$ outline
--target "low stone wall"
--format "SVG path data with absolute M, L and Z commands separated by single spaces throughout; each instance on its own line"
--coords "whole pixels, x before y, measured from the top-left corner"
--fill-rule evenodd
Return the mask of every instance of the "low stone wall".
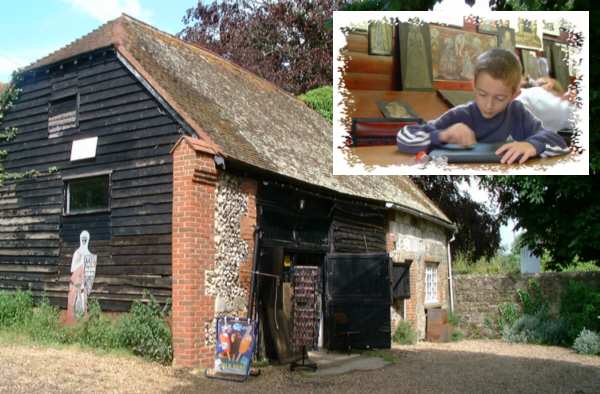
M 472 330 L 482 330 L 485 336 L 485 317 L 493 319 L 497 316 L 499 304 L 507 302 L 518 302 L 517 289 L 526 290 L 529 279 L 534 279 L 539 282 L 543 293 L 547 299 L 553 312 L 557 312 L 560 306 L 560 297 L 570 281 L 574 280 L 595 287 L 600 287 L 600 272 L 571 272 L 565 273 L 514 274 L 504 275 L 454 275 L 454 310 L 462 319 L 463 327 Z

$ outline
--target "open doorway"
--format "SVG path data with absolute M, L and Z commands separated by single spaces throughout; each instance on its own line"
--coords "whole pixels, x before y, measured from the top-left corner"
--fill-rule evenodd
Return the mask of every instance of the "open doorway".
M 293 249 L 276 246 L 274 247 L 261 247 L 257 263 L 257 271 L 261 273 L 256 276 L 257 286 L 257 303 L 260 323 L 264 338 L 264 349 L 266 357 L 272 360 L 277 360 L 281 363 L 286 363 L 296 360 L 300 355 L 292 350 L 292 331 L 293 327 L 292 314 L 292 273 L 294 267 L 303 266 L 319 267 L 322 271 L 325 254 L 321 252 Z M 318 323 L 321 334 L 323 325 L 322 300 L 322 290 L 319 284 L 316 309 L 317 308 L 320 318 Z M 323 344 L 322 333 L 319 338 L 319 344 Z

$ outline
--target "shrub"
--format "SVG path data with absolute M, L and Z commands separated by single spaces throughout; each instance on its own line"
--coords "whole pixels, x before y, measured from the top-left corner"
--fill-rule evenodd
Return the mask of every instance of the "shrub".
M 101 312 L 100 304 L 96 299 L 91 299 L 88 305 L 88 315 L 86 319 L 81 322 L 77 329 L 76 337 L 78 342 L 87 346 L 104 349 L 115 349 L 124 347 L 123 340 L 123 336 L 119 329 L 119 325 Z
M 121 319 L 118 325 L 118 329 L 121 337 L 120 340 L 123 345 L 131 350 L 136 354 L 148 359 L 164 363 L 169 363 L 172 359 L 172 353 L 171 332 L 166 321 L 167 316 L 156 301 L 153 296 L 149 295 L 149 302 L 145 304 L 139 301 L 134 301 L 130 312 Z
M 29 321 L 33 312 L 33 297 L 31 291 L 24 291 L 18 290 L 14 293 L 4 292 L 0 292 L 0 328 L 3 328 L 23 326 L 28 321 Z
M 451 326 L 457 327 L 460 325 L 461 319 L 459 315 L 454 312 L 449 311 L 448 314 L 448 321 Z
M 503 303 L 498 306 L 498 318 L 497 322 L 498 330 L 499 334 L 501 335 L 515 323 L 520 317 L 521 313 L 517 304 L 513 303 Z
M 23 323 L 24 331 L 35 341 L 46 343 L 62 343 L 66 342 L 65 330 L 60 323 L 60 312 L 58 308 L 50 304 L 48 299 L 44 297 L 36 308 L 32 310 L 29 320 Z
M 332 123 L 333 105 L 333 93 L 332 86 L 324 86 L 309 91 L 304 94 L 299 96 L 298 98 L 308 105 L 311 108 L 319 113 L 331 123 Z
M 517 292 L 519 298 L 522 305 L 522 309 L 524 314 L 533 315 L 540 313 L 544 313 L 548 309 L 542 293 L 541 287 L 538 281 L 531 279 L 528 282 L 528 287 L 527 291 L 525 291 L 518 289 Z
M 509 327 L 505 327 L 502 335 L 504 339 L 510 342 L 517 342 L 551 345 L 561 345 L 565 344 L 566 333 L 567 329 L 565 322 L 560 319 L 549 319 L 543 310 L 534 315 L 526 314 L 517 319 L 513 325 Z
M 536 328 L 541 324 L 539 317 L 534 315 L 524 315 L 517 319 L 513 325 L 508 328 L 505 328 L 502 334 L 503 339 L 510 342 L 529 343 L 538 343 L 536 332 Z
M 574 350 L 579 353 L 591 355 L 600 355 L 600 336 L 599 334 L 584 328 L 574 342 L 573 347 Z
M 564 320 L 568 327 L 567 335 L 569 344 L 573 343 L 576 337 L 580 334 L 584 327 L 591 331 L 600 332 L 600 289 L 594 289 L 582 283 L 574 281 L 570 281 L 565 292 L 561 295 L 560 314 L 561 318 Z
M 417 335 L 415 331 L 411 328 L 410 322 L 404 320 L 400 321 L 395 332 L 393 336 L 393 341 L 402 345 L 415 344 L 417 340 Z
M 451 335 L 451 340 L 455 342 L 462 340 L 464 336 L 464 334 L 462 331 L 455 329 L 453 329 Z

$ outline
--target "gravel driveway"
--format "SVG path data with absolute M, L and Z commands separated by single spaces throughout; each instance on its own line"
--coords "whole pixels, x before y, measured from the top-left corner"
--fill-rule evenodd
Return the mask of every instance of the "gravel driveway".
M 582 356 L 564 348 L 509 344 L 498 341 L 485 340 L 442 344 L 421 343 L 414 346 L 404 346 L 391 349 L 397 362 L 380 370 L 358 372 L 342 375 L 317 378 L 289 372 L 286 367 L 263 367 L 261 376 L 249 379 L 245 384 L 208 380 L 202 376 L 144 361 L 131 356 L 105 355 L 73 348 L 55 348 L 0 344 L 0 393 L 29 393 L 33 392 L 56 393 L 72 392 L 157 393 L 181 392 L 286 393 L 307 392 L 340 393 L 397 393 L 401 392 L 444 393 L 504 393 L 509 392 L 538 393 L 600 393 L 600 357 Z

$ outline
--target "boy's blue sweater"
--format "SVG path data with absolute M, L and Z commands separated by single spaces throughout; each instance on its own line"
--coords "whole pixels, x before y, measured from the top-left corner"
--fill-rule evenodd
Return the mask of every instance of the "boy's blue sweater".
M 438 139 L 440 132 L 457 123 L 464 123 L 474 131 L 477 142 L 494 143 L 510 141 L 509 136 L 515 141 L 527 141 L 534 146 L 539 156 L 544 157 L 555 156 L 568 153 L 569 150 L 564 141 L 558 134 L 543 128 L 542 124 L 519 100 L 513 100 L 504 111 L 489 119 L 484 118 L 474 101 L 452 108 L 437 119 L 423 125 L 410 125 L 403 128 L 397 133 L 397 145 L 399 150 L 406 153 L 417 153 L 421 151 L 429 151 L 445 144 Z

